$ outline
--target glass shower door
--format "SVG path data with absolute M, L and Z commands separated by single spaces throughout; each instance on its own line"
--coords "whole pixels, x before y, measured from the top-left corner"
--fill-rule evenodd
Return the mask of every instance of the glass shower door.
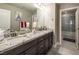
M 63 37 L 64 38 L 69 41 L 75 41 L 75 14 L 71 14 L 65 13 L 67 14 L 63 14 L 62 17 L 62 25 Z

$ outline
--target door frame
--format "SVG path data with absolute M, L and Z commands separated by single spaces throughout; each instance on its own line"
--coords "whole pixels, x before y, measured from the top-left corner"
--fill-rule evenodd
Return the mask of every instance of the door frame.
M 61 46 L 63 38 L 62 35 L 62 22 L 61 15 L 62 17 L 62 12 L 65 11 L 76 9 L 78 9 L 79 7 L 78 5 L 77 7 L 73 7 L 62 9 L 60 9 L 60 13 L 59 16 L 60 14 L 59 18 L 60 16 L 59 22 L 59 26 L 60 30 L 59 28 L 59 35 L 60 33 L 59 38 L 59 43 Z M 75 24 L 76 26 L 76 23 Z M 76 27 L 75 28 L 76 30 Z

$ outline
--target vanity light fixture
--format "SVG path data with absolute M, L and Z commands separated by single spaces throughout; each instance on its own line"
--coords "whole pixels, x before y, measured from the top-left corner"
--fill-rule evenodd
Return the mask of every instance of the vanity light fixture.
M 38 4 L 34 4 L 35 7 L 39 9 L 42 9 L 46 7 L 42 4 L 40 3 L 39 3 Z
M 38 4 L 34 4 L 35 7 L 39 9 L 41 9 L 41 8 Z

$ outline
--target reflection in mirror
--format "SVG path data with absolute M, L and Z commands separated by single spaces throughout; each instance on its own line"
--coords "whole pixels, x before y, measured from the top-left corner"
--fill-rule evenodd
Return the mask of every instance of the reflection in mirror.
M 49 28 L 51 28 L 50 24 L 51 26 L 52 22 L 48 20 L 51 19 L 52 21 L 51 15 L 49 11 L 50 11 L 50 6 L 52 6 L 52 4 L 42 4 L 44 3 L 41 4 L 29 3 L 30 4 L 26 3 L 5 3 L 7 4 L 3 3 L 5 4 L 0 4 L 0 9 L 1 7 L 0 12 L 0 29 L 5 30 L 4 32 L 4 34 L 5 32 L 4 37 L 11 37 L 9 36 L 14 37 L 18 35 L 16 34 L 20 35 L 18 34 L 23 34 L 27 33 L 32 32 L 32 31 L 35 27 L 35 31 L 39 30 L 43 30 Z
M 0 28 L 4 30 L 10 29 L 10 16 L 11 12 L 8 10 L 4 9 L 0 9 Z

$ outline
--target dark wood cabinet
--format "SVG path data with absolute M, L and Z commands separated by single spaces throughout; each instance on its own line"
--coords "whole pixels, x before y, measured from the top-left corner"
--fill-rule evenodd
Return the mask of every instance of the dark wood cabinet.
M 37 53 L 37 51 L 36 46 L 34 46 L 24 52 L 26 56 L 27 55 L 36 55 Z
M 12 49 L 7 51 L 1 54 L 4 55 L 41 55 L 46 54 L 48 50 L 52 47 L 53 43 L 53 32 L 50 32 L 46 34 L 35 39 L 27 43 L 24 43 L 24 44 Z
M 49 39 L 47 38 L 46 37 L 45 44 L 45 51 L 46 53 L 49 49 L 49 41 L 48 43 Z
M 38 55 L 43 54 L 44 54 L 45 47 L 44 43 L 44 39 L 42 42 L 41 40 L 37 46 L 37 53 Z

